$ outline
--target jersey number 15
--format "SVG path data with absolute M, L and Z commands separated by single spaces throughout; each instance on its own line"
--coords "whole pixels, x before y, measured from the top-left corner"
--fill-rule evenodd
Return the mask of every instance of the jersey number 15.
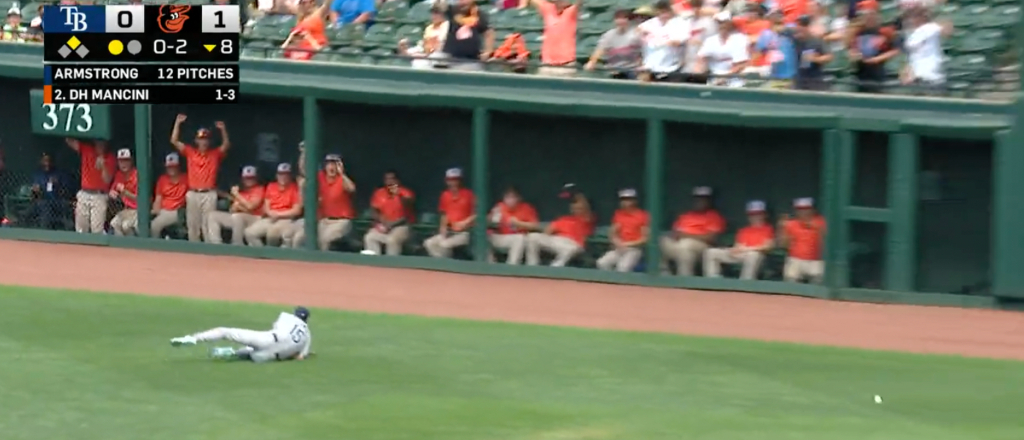
M 299 343 L 306 338 L 306 329 L 302 326 L 296 324 L 289 333 L 291 337 L 291 340 L 295 343 Z

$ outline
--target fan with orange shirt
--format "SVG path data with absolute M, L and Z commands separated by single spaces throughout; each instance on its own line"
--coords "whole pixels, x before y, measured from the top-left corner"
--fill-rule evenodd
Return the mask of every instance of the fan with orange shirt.
M 302 17 L 280 48 L 285 49 L 284 57 L 293 60 L 310 60 L 316 52 L 322 49 L 328 42 L 325 31 L 325 19 L 328 9 L 329 3 L 325 2 L 324 4 L 303 14 L 301 10 L 296 15 Z M 305 0 L 299 3 L 299 8 L 314 2 L 309 0 Z

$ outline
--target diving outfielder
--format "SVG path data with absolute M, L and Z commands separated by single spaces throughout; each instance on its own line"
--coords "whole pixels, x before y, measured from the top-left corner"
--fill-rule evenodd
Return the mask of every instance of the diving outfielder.
M 171 339 L 171 346 L 194 345 L 199 342 L 227 340 L 246 346 L 237 350 L 231 347 L 215 347 L 211 352 L 211 356 L 218 359 L 231 359 L 250 360 L 254 362 L 280 361 L 293 359 L 302 360 L 310 355 L 311 336 L 307 322 L 310 314 L 309 310 L 300 306 L 295 309 L 293 313 L 282 312 L 269 331 L 257 331 L 244 329 L 220 327 L 198 333 Z

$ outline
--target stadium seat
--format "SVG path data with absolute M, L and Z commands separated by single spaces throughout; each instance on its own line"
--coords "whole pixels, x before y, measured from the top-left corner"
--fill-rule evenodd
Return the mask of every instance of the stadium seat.
M 404 19 L 409 12 L 409 8 L 406 2 L 400 1 L 386 1 L 378 11 L 375 21 L 379 23 L 387 23 L 389 24 L 398 22 Z
M 430 20 L 430 10 L 432 6 L 431 2 L 424 1 L 415 4 L 410 7 L 404 17 L 399 20 L 404 23 L 411 24 L 423 25 Z
M 369 29 L 362 44 L 366 47 L 393 47 L 396 41 L 396 29 L 394 26 L 387 24 L 376 24 Z

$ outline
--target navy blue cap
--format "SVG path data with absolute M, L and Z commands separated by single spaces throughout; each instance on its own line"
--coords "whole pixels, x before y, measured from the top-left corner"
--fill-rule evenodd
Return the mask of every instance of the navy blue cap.
M 301 319 L 305 322 L 308 321 L 310 313 L 308 309 L 301 306 L 297 306 L 294 311 L 294 315 Z

